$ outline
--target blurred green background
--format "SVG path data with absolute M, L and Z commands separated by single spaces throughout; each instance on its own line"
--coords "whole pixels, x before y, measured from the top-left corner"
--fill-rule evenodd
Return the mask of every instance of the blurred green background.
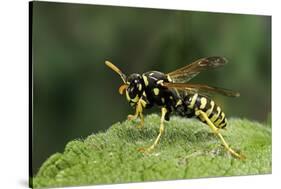
M 128 105 L 125 98 L 119 95 L 118 88 L 122 82 L 118 75 L 104 65 L 104 60 L 110 60 L 126 73 L 143 72 L 154 70 L 169 72 L 185 65 L 199 58 L 210 56 L 224 56 L 229 60 L 229 64 L 222 68 L 202 73 L 191 81 L 195 83 L 203 83 L 239 91 L 242 97 L 237 98 L 231 98 L 220 96 L 214 96 L 215 101 L 222 106 L 228 117 L 237 117 L 271 123 L 271 16 L 246 15 L 168 10 L 73 4 L 42 2 L 33 2 L 32 34 L 33 92 L 33 169 L 33 175 L 37 172 L 40 165 L 52 154 L 56 152 L 62 152 L 67 142 L 74 139 L 83 138 L 91 134 L 106 130 L 113 123 L 125 120 L 127 115 L 133 112 L 132 108 Z

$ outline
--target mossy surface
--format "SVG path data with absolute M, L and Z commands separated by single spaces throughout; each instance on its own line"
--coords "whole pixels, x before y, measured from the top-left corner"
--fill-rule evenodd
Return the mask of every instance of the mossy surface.
M 48 158 L 41 167 L 37 174 L 32 180 L 33 187 L 51 187 L 100 184 L 152 181 L 206 177 L 212 177 L 271 173 L 271 127 L 247 120 L 243 119 L 230 119 L 227 128 L 222 133 L 228 143 L 233 148 L 247 156 L 246 160 L 239 160 L 229 155 L 221 144 L 219 140 L 211 131 L 207 126 L 195 119 L 186 119 L 178 117 L 172 117 L 170 121 L 165 123 L 165 132 L 155 150 L 149 154 L 144 154 L 136 150 L 140 147 L 147 147 L 152 144 L 157 135 L 159 130 L 160 116 L 153 114 L 145 117 L 145 126 L 141 129 L 136 128 L 137 121 L 125 121 L 122 123 L 116 123 L 104 133 L 100 133 L 91 135 L 84 140 L 75 140 L 71 141 L 67 144 L 63 153 L 57 153 Z

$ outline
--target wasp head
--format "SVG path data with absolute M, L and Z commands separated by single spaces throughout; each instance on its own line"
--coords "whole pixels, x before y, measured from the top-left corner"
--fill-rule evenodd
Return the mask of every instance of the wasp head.
M 144 83 L 142 78 L 140 74 L 134 73 L 127 77 L 126 84 L 127 84 L 126 91 L 126 97 L 130 104 L 130 105 L 134 106 L 138 101 L 142 94 L 144 89 L 143 90 Z
M 105 63 L 106 65 L 120 76 L 123 82 L 123 83 L 119 88 L 119 92 L 121 95 L 125 92 L 124 91 L 126 92 L 126 97 L 129 102 L 131 106 L 133 106 L 137 103 L 143 92 L 144 88 L 144 82 L 142 77 L 140 74 L 134 73 L 130 75 L 127 77 L 120 69 L 110 62 L 109 61 L 105 61 Z

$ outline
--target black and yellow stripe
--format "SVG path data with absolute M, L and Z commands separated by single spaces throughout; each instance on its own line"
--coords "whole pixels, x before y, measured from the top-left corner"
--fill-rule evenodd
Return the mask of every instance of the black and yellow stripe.
M 206 113 L 208 117 L 217 128 L 222 128 L 226 127 L 227 123 L 227 118 L 226 120 L 225 114 L 221 109 L 221 107 L 216 104 L 215 103 L 214 101 L 204 96 L 200 95 L 197 93 L 196 93 L 189 96 L 187 107 L 196 111 L 197 110 L 201 110 Z M 201 116 L 200 118 L 200 115 L 194 115 L 197 116 L 202 122 L 206 123 L 206 120 Z

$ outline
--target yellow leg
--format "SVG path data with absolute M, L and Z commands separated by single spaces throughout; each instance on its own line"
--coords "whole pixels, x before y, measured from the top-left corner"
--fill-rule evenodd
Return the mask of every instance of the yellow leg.
M 143 151 L 148 152 L 152 151 L 159 142 L 160 138 L 164 131 L 164 119 L 167 112 L 167 109 L 163 107 L 162 106 L 161 112 L 162 112 L 160 125 L 159 132 L 159 133 L 156 139 L 152 145 L 148 148 L 147 149 L 141 148 L 138 150 L 145 152 Z
M 219 137 L 227 151 L 233 155 L 234 156 L 240 159 L 245 159 L 245 156 L 241 155 L 236 152 L 231 148 L 229 146 L 226 142 L 221 134 L 220 132 L 219 134 L 219 129 L 215 127 L 213 123 L 211 122 L 206 113 L 201 110 L 197 110 L 196 113 L 197 116 L 200 116 L 204 118 L 205 121 L 206 119 L 207 124 L 218 137 Z
M 128 115 L 128 120 L 133 120 L 138 118 L 138 116 L 140 117 L 141 121 L 139 125 L 136 127 L 141 128 L 142 128 L 144 124 L 144 120 L 142 112 L 143 110 L 142 103 L 142 99 L 141 99 L 137 102 L 135 114 L 133 115 Z

